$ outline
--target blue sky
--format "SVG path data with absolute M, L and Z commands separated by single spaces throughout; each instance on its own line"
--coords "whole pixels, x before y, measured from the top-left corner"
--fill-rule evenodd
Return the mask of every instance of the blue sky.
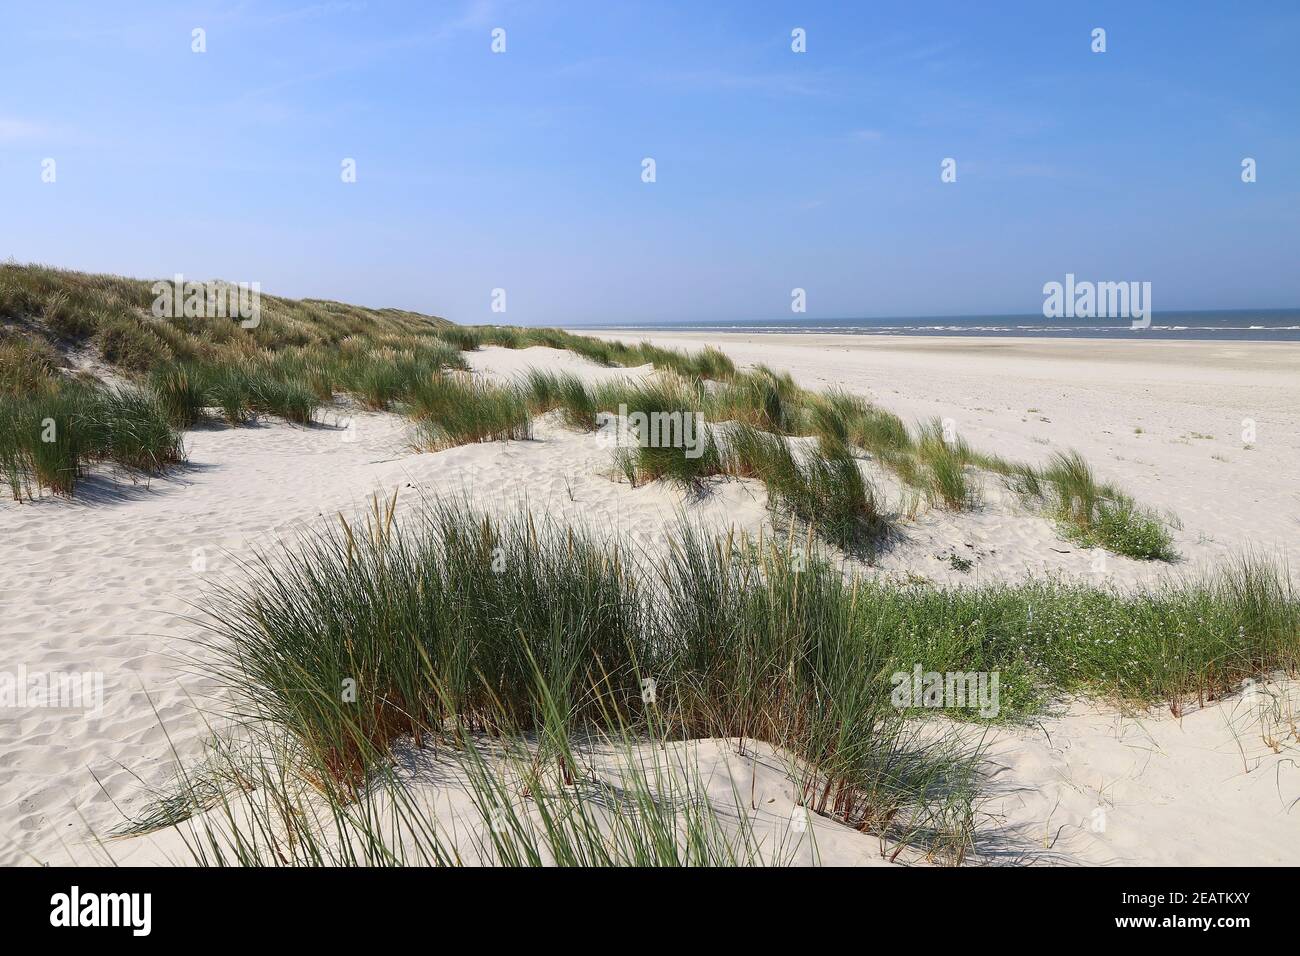
M 0 257 L 123 274 L 259 281 L 265 291 L 419 309 L 461 321 L 559 324 L 790 318 L 791 288 L 807 289 L 808 318 L 1038 312 L 1044 283 L 1074 272 L 1080 279 L 1152 281 L 1155 309 L 1300 306 L 1300 4 L 1283 3 L 697 3 L 324 2 L 6 4 L 0 43 Z M 1257 159 L 1258 182 L 1241 183 L 1242 157 Z M 490 312 L 492 289 L 507 290 L 507 314 Z M 957 182 L 940 182 L 940 161 L 957 159 Z M 1090 52 L 1092 28 L 1106 29 L 1107 52 Z M 340 181 L 342 159 L 356 159 L 357 183 Z M 193 28 L 206 30 L 207 53 L 190 52 Z M 806 29 L 807 53 L 791 52 L 794 27 Z M 657 182 L 642 183 L 642 158 L 655 158 Z M 55 158 L 57 182 L 41 182 L 42 159 Z M 492 29 L 506 30 L 506 53 L 491 52 Z

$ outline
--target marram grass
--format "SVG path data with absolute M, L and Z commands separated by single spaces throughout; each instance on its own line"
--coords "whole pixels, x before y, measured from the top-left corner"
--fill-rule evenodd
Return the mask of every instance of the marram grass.
M 170 422 L 167 412 L 151 393 L 127 389 L 115 391 L 70 380 L 47 392 L 21 398 L 0 397 L 0 465 L 15 501 L 30 497 L 44 488 L 58 495 L 72 495 L 91 464 L 103 461 L 131 475 L 153 475 L 185 459 L 181 438 Z
M 1300 666 L 1300 607 L 1285 572 L 1260 559 L 1244 559 L 1199 582 L 1171 584 L 1143 596 L 1056 581 L 979 587 L 897 587 L 844 577 L 820 558 L 815 547 L 714 537 L 684 525 L 662 554 L 638 554 L 524 512 L 492 518 L 459 501 L 444 499 L 399 525 L 391 501 L 368 518 L 303 538 L 295 549 L 258 560 L 248 581 L 211 599 L 209 625 L 224 658 L 218 674 L 235 693 L 238 710 L 283 731 L 318 786 L 339 807 L 353 806 L 391 766 L 390 752 L 408 741 L 468 753 L 466 735 L 529 748 L 529 762 L 566 781 L 581 773 L 568 741 L 595 737 L 665 740 L 711 737 L 762 741 L 791 755 L 800 803 L 840 823 L 958 862 L 971 846 L 977 757 L 954 743 L 919 737 L 915 720 L 892 704 L 890 674 L 914 670 L 999 672 L 1002 720 L 1030 716 L 1052 695 L 1081 692 L 1137 707 L 1161 703 L 1174 710 L 1233 691 L 1246 679 Z M 505 854 L 518 862 L 536 862 L 532 837 Z M 643 695 L 647 678 L 657 687 L 650 701 Z
M 925 818 L 927 832 L 943 831 L 939 819 L 965 820 L 965 814 L 931 792 L 932 776 L 972 768 L 950 752 L 922 746 L 889 699 L 890 685 L 878 675 L 890 665 L 887 644 L 854 625 L 860 613 L 852 587 L 818 562 L 805 574 L 777 549 L 752 551 L 683 531 L 669 557 L 653 561 L 523 513 L 497 521 L 458 503 L 434 503 L 413 528 L 403 528 L 381 507 L 362 529 L 356 524 L 304 540 L 300 550 L 262 564 L 243 590 L 223 593 L 212 605 L 211 625 L 226 656 L 220 675 L 237 694 L 240 709 L 284 729 L 341 796 L 358 790 L 400 740 L 438 741 L 452 731 L 522 734 L 542 740 L 594 734 L 670 734 L 678 738 L 725 737 L 762 740 L 800 758 L 799 785 L 809 808 L 873 832 L 896 833 Z M 652 706 L 642 695 L 647 677 L 658 686 Z M 960 845 L 962 825 L 945 837 Z
M 1001 475 L 1058 521 L 1066 538 L 1140 559 L 1171 560 L 1177 558 L 1164 522 L 1112 487 L 1098 484 L 1078 455 L 1060 457 L 1041 470 L 977 452 L 931 421 L 912 434 L 898 417 L 844 391 L 814 393 L 799 387 L 790 376 L 761 365 L 744 372 L 715 347 L 688 353 L 643 342 L 632 345 L 548 329 L 494 326 L 458 327 L 439 319 L 390 309 L 372 310 L 332 302 L 263 296 L 261 321 L 251 329 L 229 319 L 152 318 L 150 282 L 5 263 L 0 268 L 0 318 L 17 323 L 0 331 L 0 396 L 9 396 L 8 422 L 23 418 L 12 405 L 39 401 L 60 390 L 64 376 L 58 346 L 89 343 L 139 387 L 153 392 L 174 428 L 190 428 L 212 413 L 234 426 L 268 415 L 304 425 L 313 421 L 317 408 L 346 392 L 372 410 L 402 409 L 419 413 L 419 446 L 428 448 L 527 435 L 529 427 L 520 416 L 561 408 L 571 426 L 591 430 L 599 411 L 617 411 L 620 401 L 642 411 L 701 411 L 711 422 L 735 422 L 783 436 L 816 436 L 823 460 L 814 466 L 804 489 L 787 481 L 782 498 L 795 510 L 818 496 L 814 486 L 837 487 L 836 501 L 851 504 L 842 492 L 858 493 L 845 461 L 861 452 L 872 457 L 939 508 L 965 510 L 980 507 L 978 468 Z M 468 390 L 470 406 L 464 415 L 449 410 L 437 394 L 450 391 L 445 374 L 468 369 L 462 353 L 488 345 L 516 349 L 538 346 L 569 350 L 606 366 L 657 368 L 657 383 L 610 383 L 589 390 L 573 377 L 535 373 L 513 389 Z M 35 476 L 37 484 L 69 495 L 83 473 L 75 434 L 64 445 L 19 453 L 23 438 L 0 435 L 0 465 L 13 487 L 21 475 Z M 693 486 L 720 467 L 711 453 L 702 464 L 656 451 L 622 455 L 619 464 L 634 482 L 660 477 Z

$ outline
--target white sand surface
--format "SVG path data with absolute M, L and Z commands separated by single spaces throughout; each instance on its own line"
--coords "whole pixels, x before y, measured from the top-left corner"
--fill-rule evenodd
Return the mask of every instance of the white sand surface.
M 208 732 L 201 714 L 212 689 L 185 672 L 180 659 L 203 650 L 193 607 L 207 586 L 242 574 L 251 554 L 302 526 L 363 508 L 368 494 L 399 489 L 400 508 L 414 507 L 422 494 L 465 493 L 484 507 L 513 507 L 518 503 L 654 547 L 677 514 L 755 533 L 770 526 L 762 485 L 718 480 L 705 495 L 688 495 L 660 483 L 633 489 L 613 473 L 608 447 L 549 418 L 538 421 L 532 441 L 465 446 L 431 454 L 414 452 L 402 418 L 339 408 L 316 427 L 203 428 L 186 434 L 189 466 L 144 487 L 95 476 L 74 501 L 0 502 L 0 670 L 101 672 L 104 691 L 102 714 L 31 707 L 0 711 L 0 864 L 91 859 L 97 852 L 91 842 L 141 805 L 145 788 L 166 782 L 176 759 L 196 759 Z M 1035 461 L 1054 448 L 1077 448 L 1143 503 L 1176 512 L 1184 525 L 1175 538 L 1186 559 L 1173 573 L 1188 574 L 1247 545 L 1295 558 L 1300 511 L 1297 348 L 1177 343 L 1143 355 L 1102 344 L 852 340 L 831 336 L 710 336 L 740 363 L 766 362 L 809 386 L 841 385 L 909 418 L 950 416 L 973 446 Z M 1257 729 L 1236 697 L 1176 719 L 1162 712 L 1134 720 L 1082 703 L 1043 719 L 1037 730 L 1000 729 L 990 750 L 989 839 L 979 859 L 1109 863 L 1300 863 L 1296 733 Z M 1098 571 L 1094 556 L 1062 543 L 1048 521 L 1023 510 L 989 481 L 985 508 L 971 514 L 923 513 L 909 524 L 907 540 L 880 557 L 870 574 L 920 574 L 934 581 L 1000 580 L 1048 570 L 1129 586 L 1148 585 L 1164 571 L 1111 555 Z M 649 370 L 601 369 L 567 352 L 486 348 L 470 357 L 479 374 L 508 378 L 531 366 L 600 377 L 649 374 Z M 874 840 L 821 821 L 817 832 L 825 860 L 849 863 L 880 855 Z M 165 838 L 111 843 L 113 855 L 131 862 L 156 862 Z M 1243 417 L 1256 420 L 1258 436 L 1249 450 L 1238 438 Z M 968 575 L 949 567 L 952 552 L 973 556 Z M 701 338 L 655 335 L 655 341 L 693 348 Z M 1097 808 L 1105 810 L 1104 830 L 1094 830 Z

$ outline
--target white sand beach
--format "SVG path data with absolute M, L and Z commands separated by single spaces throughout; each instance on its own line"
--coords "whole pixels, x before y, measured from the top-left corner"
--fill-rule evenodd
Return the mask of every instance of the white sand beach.
M 179 855 L 168 833 L 97 844 L 185 760 L 197 758 L 219 712 L 217 689 L 188 673 L 187 658 L 205 653 L 195 611 L 206 587 L 244 574 L 254 551 L 365 507 L 368 495 L 397 493 L 399 512 L 418 507 L 422 496 L 464 492 L 480 507 L 505 510 L 524 502 L 535 509 L 654 549 L 678 514 L 724 529 L 771 534 L 764 488 L 757 480 L 719 480 L 705 495 L 689 495 L 663 482 L 633 488 L 620 479 L 598 437 L 566 428 L 555 414 L 536 421 L 532 440 L 465 445 L 431 454 L 411 449 L 408 419 L 336 405 L 306 429 L 271 420 L 251 428 L 202 427 L 185 433 L 189 464 L 147 484 L 128 485 L 97 475 L 72 500 L 0 501 L 0 656 L 11 669 L 103 673 L 103 709 L 97 716 L 40 708 L 10 710 L 0 722 L 0 863 L 92 862 L 108 856 L 128 864 L 164 862 Z M 983 478 L 981 507 L 957 513 L 923 507 L 901 523 L 902 538 L 859 572 L 888 579 L 977 584 L 1048 574 L 1128 588 L 1154 588 L 1163 576 L 1189 577 L 1250 548 L 1300 568 L 1300 345 L 1266 344 L 654 333 L 651 342 L 690 349 L 714 344 L 743 367 L 763 362 L 810 388 L 841 387 L 911 420 L 947 418 L 973 446 L 1036 463 L 1055 450 L 1079 449 L 1103 477 L 1176 520 L 1172 534 L 1182 560 L 1168 567 L 1064 543 L 1047 519 L 1027 510 L 990 475 Z M 1096 702 L 1060 701 L 1030 726 L 998 726 L 988 732 L 988 790 L 979 805 L 985 836 L 971 863 L 1151 864 L 1300 864 L 1300 686 L 1283 680 L 1250 695 L 1205 702 L 1175 718 L 1167 708 L 1126 714 Z M 554 348 L 485 348 L 467 355 L 477 376 L 508 381 L 531 367 L 572 372 L 585 380 L 653 374 L 653 369 L 606 368 Z M 703 742 L 704 763 L 720 788 L 761 792 L 773 821 L 786 821 L 795 796 L 775 757 L 754 783 L 723 742 Z M 823 819 L 815 827 L 823 863 L 883 863 L 878 840 Z M 878 469 L 870 474 L 892 506 L 904 510 L 904 489 Z M 633 342 L 632 332 L 604 335 Z

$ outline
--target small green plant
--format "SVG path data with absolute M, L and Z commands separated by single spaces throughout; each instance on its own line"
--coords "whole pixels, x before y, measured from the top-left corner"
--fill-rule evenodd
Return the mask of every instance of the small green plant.
M 1117 500 L 1104 500 L 1099 503 L 1093 523 L 1084 529 L 1073 523 L 1067 526 L 1067 532 L 1073 539 L 1086 546 L 1100 546 L 1115 553 L 1142 560 L 1175 561 L 1178 557 L 1167 528 L 1155 515 L 1141 510 L 1129 499 L 1122 497 Z
M 1011 476 L 1011 485 L 1027 498 L 1047 502 L 1049 512 L 1057 521 L 1063 536 L 1086 547 L 1103 547 L 1115 553 L 1143 560 L 1174 561 L 1178 556 L 1164 522 L 1150 512 L 1139 508 L 1131 498 L 1112 486 L 1098 484 L 1087 461 L 1078 452 L 1062 453 L 1054 454 L 1047 467 L 1041 470 L 1023 468 Z

